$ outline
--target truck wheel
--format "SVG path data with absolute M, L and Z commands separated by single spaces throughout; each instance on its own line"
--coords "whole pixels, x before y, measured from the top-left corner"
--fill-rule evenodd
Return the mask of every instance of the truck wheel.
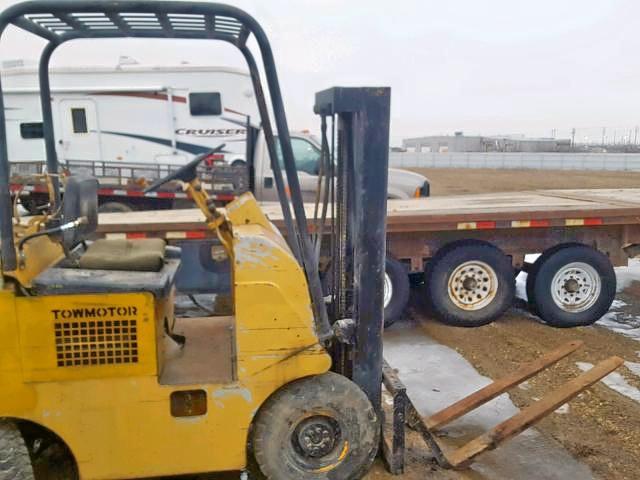
M 263 474 L 270 480 L 303 480 L 360 479 L 371 465 L 376 455 L 379 438 L 379 424 L 377 416 L 364 392 L 346 377 L 330 372 L 325 374 L 301 379 L 285 386 L 266 401 L 258 414 L 252 433 L 252 446 L 254 455 Z
M 432 259 L 425 273 L 425 284 L 427 300 L 437 318 L 448 325 L 463 327 L 475 327 L 488 324 L 500 316 L 512 305 L 515 294 L 515 279 L 514 272 L 510 259 L 498 248 L 488 243 L 477 241 L 463 241 L 444 248 Z
M 34 474 L 28 449 L 20 432 L 15 423 L 7 420 L 0 420 L 0 480 L 34 480 Z
M 402 263 L 395 259 L 387 257 L 385 264 L 384 291 L 384 328 L 388 327 L 398 320 L 402 315 L 409 301 L 410 287 L 409 277 L 405 267 Z
M 99 213 L 128 213 L 133 211 L 133 208 L 127 204 L 119 202 L 107 202 L 103 204 L 98 208 Z
M 602 317 L 609 309 L 615 297 L 616 289 L 616 278 L 614 269 L 606 255 L 588 246 L 572 244 L 540 257 L 540 262 L 531 285 L 536 312 L 547 324 L 557 327 L 570 327 L 590 325 Z

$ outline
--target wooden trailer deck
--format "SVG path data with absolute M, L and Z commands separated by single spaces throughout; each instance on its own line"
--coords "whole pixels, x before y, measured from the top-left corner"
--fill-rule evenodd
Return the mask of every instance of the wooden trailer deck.
M 545 190 L 487 194 L 450 196 L 405 200 L 389 200 L 388 205 L 388 232 L 406 232 L 558 227 L 613 225 L 640 225 L 640 189 L 586 189 L 582 190 Z M 99 232 L 104 234 L 113 233 L 129 234 L 132 238 L 138 234 L 153 234 L 170 238 L 193 238 L 204 235 L 205 227 L 202 214 L 196 209 L 100 214 Z M 279 203 L 263 203 L 264 211 L 277 226 L 284 227 Z M 312 225 L 313 205 L 306 204 L 307 214 Z

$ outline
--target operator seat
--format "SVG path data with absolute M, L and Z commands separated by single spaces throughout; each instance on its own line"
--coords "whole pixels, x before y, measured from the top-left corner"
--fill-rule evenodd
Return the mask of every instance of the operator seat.
M 176 273 L 180 265 L 180 250 L 173 247 L 167 247 L 163 239 L 101 239 L 89 244 L 86 249 L 83 247 L 88 237 L 96 231 L 98 222 L 97 205 L 98 180 L 93 177 L 73 175 L 67 179 L 62 210 L 62 222 L 67 224 L 81 218 L 86 220 L 76 228 L 65 230 L 62 234 L 62 242 L 69 257 L 40 273 L 33 281 L 33 288 L 38 295 L 50 295 L 83 293 L 149 292 L 159 295 L 165 295 L 173 288 Z
M 84 253 L 82 252 L 77 262 L 78 267 L 82 269 L 100 270 L 144 271 L 153 272 L 159 272 L 164 264 L 166 242 L 161 239 L 100 239 L 90 244 Z M 62 238 L 65 248 L 71 252 L 78 244 L 84 241 L 97 230 L 98 181 L 95 177 L 81 176 L 72 176 L 67 179 L 63 204 L 63 219 L 64 223 L 72 222 L 82 217 L 86 218 L 87 222 L 75 229 L 65 231 Z

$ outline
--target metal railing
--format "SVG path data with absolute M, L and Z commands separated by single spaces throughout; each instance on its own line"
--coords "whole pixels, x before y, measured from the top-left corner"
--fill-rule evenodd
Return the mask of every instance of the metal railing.
M 100 161 L 87 161 L 76 160 L 60 162 L 61 172 L 66 175 L 76 174 L 84 174 L 96 177 L 102 186 L 141 187 L 165 176 L 183 166 L 178 164 L 156 163 L 151 164 L 143 163 L 120 163 Z M 217 193 L 227 192 L 237 194 L 249 191 L 249 173 L 247 167 L 223 165 L 215 162 L 212 166 L 200 165 L 199 170 L 200 177 L 203 182 L 211 186 L 210 191 Z M 42 174 L 46 172 L 46 162 L 42 161 L 11 162 L 11 179 L 17 183 L 29 183 L 33 182 L 33 176 Z

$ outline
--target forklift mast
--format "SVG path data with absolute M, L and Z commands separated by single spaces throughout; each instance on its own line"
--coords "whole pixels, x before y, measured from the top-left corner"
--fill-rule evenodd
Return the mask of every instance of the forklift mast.
M 334 370 L 350 378 L 363 389 L 378 412 L 381 408 L 383 301 L 386 235 L 386 215 L 390 111 L 390 89 L 377 87 L 349 88 L 334 87 L 316 94 L 315 112 L 322 117 L 324 169 L 327 173 L 331 204 L 335 210 L 331 216 L 331 253 L 332 261 L 331 276 L 331 319 L 339 338 L 347 337 L 343 343 L 337 343 L 333 350 Z M 331 123 L 331 140 L 329 143 L 326 133 L 328 123 Z

